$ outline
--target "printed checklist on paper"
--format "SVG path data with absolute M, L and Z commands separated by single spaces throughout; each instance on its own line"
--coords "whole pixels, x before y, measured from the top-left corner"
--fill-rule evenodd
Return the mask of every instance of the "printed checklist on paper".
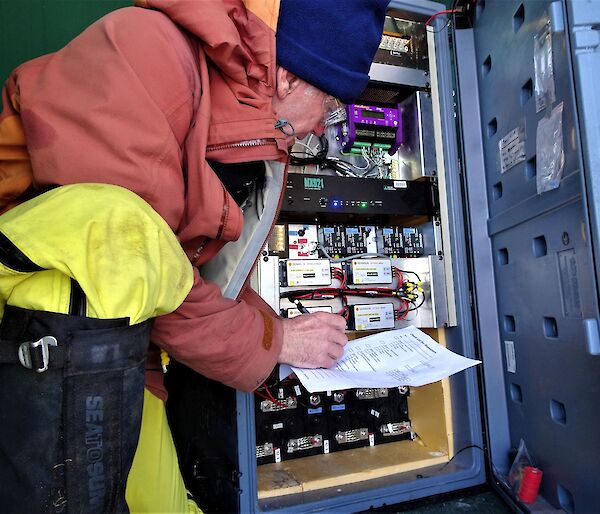
M 311 392 L 330 391 L 353 388 L 377 388 L 403 386 L 420 386 L 440 380 L 480 363 L 479 361 L 463 357 L 443 347 L 425 333 L 414 327 L 383 332 L 351 341 L 346 345 L 344 354 L 332 369 L 313 369 L 299 368 L 282 365 L 280 369 L 280 379 L 294 372 L 307 390 Z

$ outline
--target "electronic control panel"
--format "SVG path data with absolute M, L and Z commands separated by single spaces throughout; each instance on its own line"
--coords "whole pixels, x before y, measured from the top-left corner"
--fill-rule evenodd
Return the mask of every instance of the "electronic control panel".
M 435 196 L 430 181 L 411 181 L 351 178 L 332 176 L 319 176 L 289 173 L 281 209 L 281 213 L 337 213 L 402 215 L 406 216 L 421 215 L 431 217 L 435 212 Z

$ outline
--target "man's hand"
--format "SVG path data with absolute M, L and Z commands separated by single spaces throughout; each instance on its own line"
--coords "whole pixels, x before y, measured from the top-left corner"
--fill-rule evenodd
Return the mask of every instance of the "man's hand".
M 343 348 L 348 341 L 345 333 L 346 321 L 342 316 L 321 312 L 314 313 L 283 320 L 283 343 L 279 362 L 299 367 L 312 368 L 331 368 L 343 354 Z

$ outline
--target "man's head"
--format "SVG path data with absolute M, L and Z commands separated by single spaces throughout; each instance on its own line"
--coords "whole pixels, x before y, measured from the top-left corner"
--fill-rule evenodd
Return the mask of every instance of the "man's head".
M 276 35 L 277 89 L 273 106 L 278 118 L 289 120 L 299 138 L 314 130 L 319 131 L 324 116 L 323 107 L 330 95 L 346 103 L 351 103 L 362 93 L 369 80 L 368 72 L 374 55 L 381 40 L 385 13 L 389 0 L 281 0 L 279 18 Z

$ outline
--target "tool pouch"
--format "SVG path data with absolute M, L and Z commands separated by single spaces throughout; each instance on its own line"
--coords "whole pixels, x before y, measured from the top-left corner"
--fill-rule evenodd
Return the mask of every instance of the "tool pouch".
M 125 497 L 125 486 L 139 437 L 143 401 L 145 361 L 151 326 L 151 321 L 129 326 L 127 319 L 97 319 L 24 309 L 7 306 L 0 327 L 0 506 L 3 513 L 128 513 Z

